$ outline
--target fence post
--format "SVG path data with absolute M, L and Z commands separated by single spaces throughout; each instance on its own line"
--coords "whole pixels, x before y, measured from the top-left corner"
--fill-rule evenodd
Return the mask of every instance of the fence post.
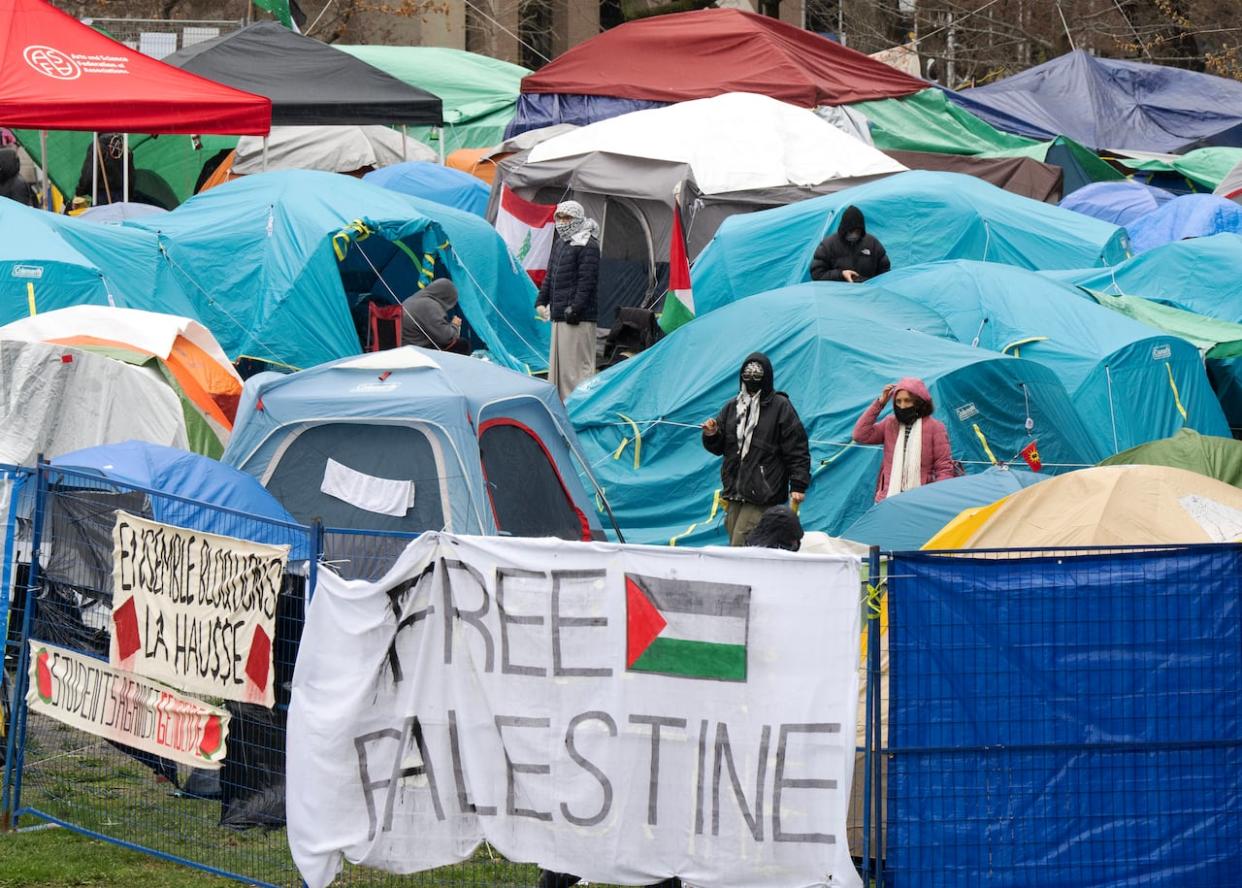
M 872 546 L 869 553 L 869 571 L 872 578 L 868 611 L 868 660 L 867 664 L 868 686 L 868 725 L 874 736 L 870 762 L 875 834 L 871 844 L 874 855 L 874 877 L 876 888 L 882 888 L 884 880 L 883 869 L 884 844 L 883 752 L 884 741 L 883 726 L 883 707 L 881 657 L 882 634 L 881 615 L 884 604 L 879 591 L 885 586 L 885 578 L 881 576 L 880 548 Z
M 318 565 L 324 554 L 324 541 L 325 537 L 323 524 L 321 519 L 317 517 L 312 522 L 310 528 L 310 562 L 308 568 L 308 579 L 305 597 L 306 604 L 309 605 L 314 592 L 318 571 Z
M 863 798 L 861 818 L 862 842 L 861 855 L 862 863 L 861 874 L 864 888 L 870 888 L 871 865 L 870 850 L 871 807 L 872 803 L 871 764 L 873 751 L 872 698 L 874 688 L 871 678 L 869 665 L 872 641 L 870 636 L 871 590 L 877 578 L 872 555 L 879 550 L 873 547 L 867 561 L 862 586 L 862 611 L 866 621 L 863 631 L 868 643 L 868 665 L 863 716 L 864 723 Z
M 24 601 L 22 629 L 19 638 L 20 645 L 13 697 L 12 718 L 6 750 L 3 809 L 6 828 L 16 829 L 18 824 L 17 812 L 20 808 L 22 773 L 24 763 L 27 716 L 26 696 L 28 684 L 29 658 L 29 641 L 32 629 L 40 576 L 40 555 L 46 496 L 46 467 L 41 453 L 36 464 L 36 494 L 30 565 Z

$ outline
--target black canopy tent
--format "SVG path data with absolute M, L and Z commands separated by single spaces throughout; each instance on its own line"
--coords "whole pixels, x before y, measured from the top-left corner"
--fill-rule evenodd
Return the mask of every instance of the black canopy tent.
M 298 126 L 383 124 L 438 126 L 442 124 L 441 98 L 405 83 L 356 58 L 319 41 L 294 32 L 275 22 L 260 22 L 184 49 L 162 59 L 167 63 L 208 79 L 270 98 L 272 105 L 272 124 Z

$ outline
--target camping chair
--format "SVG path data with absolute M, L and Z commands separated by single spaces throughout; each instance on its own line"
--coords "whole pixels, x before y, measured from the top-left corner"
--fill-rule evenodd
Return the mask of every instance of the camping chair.
M 604 367 L 612 366 L 648 348 L 661 338 L 662 334 L 654 311 L 642 308 L 627 307 L 618 309 L 616 321 L 606 337 L 604 349 Z
M 366 350 L 372 352 L 396 348 L 402 344 L 402 319 L 403 309 L 401 305 L 381 305 L 374 302 L 368 302 L 368 332 Z

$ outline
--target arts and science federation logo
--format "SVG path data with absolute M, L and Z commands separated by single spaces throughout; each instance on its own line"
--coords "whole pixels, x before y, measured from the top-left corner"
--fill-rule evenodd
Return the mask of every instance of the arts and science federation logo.
M 82 72 L 78 63 L 65 53 L 52 47 L 40 45 L 30 45 L 24 51 L 23 56 L 27 64 L 37 72 L 54 79 L 63 80 L 73 80 L 79 78 Z

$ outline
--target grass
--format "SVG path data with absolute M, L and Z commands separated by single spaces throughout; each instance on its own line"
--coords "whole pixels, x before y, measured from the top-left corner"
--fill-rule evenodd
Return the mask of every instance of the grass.
M 239 883 L 210 876 L 201 872 L 61 829 L 46 829 L 41 831 L 0 835 L 0 888 L 32 888 L 39 885 L 48 888 L 66 888 L 82 886 L 125 886 L 146 885 L 173 888 L 235 886 Z

